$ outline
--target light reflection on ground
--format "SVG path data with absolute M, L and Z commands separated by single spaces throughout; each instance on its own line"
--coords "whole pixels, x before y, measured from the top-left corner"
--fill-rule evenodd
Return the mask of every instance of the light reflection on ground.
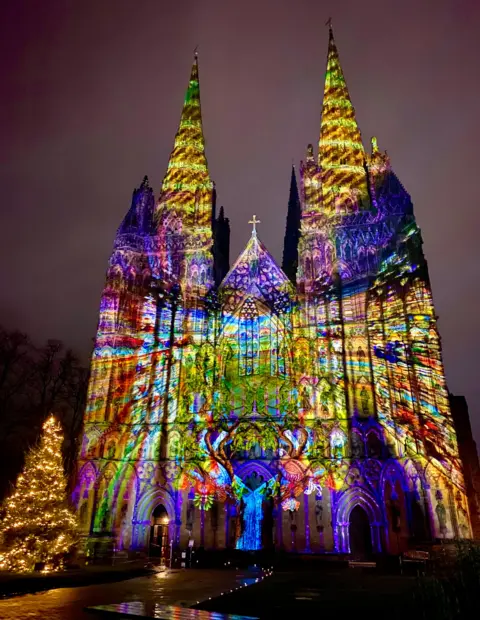
M 85 607 L 89 606 L 130 601 L 144 601 L 170 605 L 189 606 L 235 588 L 248 580 L 245 572 L 239 571 L 201 570 L 172 570 L 158 573 L 121 582 L 95 585 L 75 588 L 62 588 L 36 594 L 25 595 L 0 601 L 0 619 L 5 620 L 94 620 L 95 616 L 84 611 Z

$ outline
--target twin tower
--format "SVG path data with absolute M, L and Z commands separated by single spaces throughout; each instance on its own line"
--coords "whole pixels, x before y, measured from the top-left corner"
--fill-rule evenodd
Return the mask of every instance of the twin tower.
M 398 553 L 416 545 L 442 539 L 472 536 L 457 442 L 450 413 L 435 314 L 420 232 L 415 221 L 411 199 L 373 138 L 370 153 L 366 154 L 330 27 L 318 156 L 311 145 L 300 167 L 300 191 L 293 171 L 281 269 L 257 236 L 254 220 L 251 239 L 230 269 L 228 263 L 229 225 L 222 210 L 217 218 L 215 188 L 208 171 L 202 125 L 198 64 L 195 58 L 174 145 L 157 201 L 147 179 L 134 192 L 131 207 L 118 230 L 103 291 L 74 496 L 85 535 L 91 540 L 114 540 L 118 549 L 164 554 L 168 548 L 202 547 L 208 549 L 281 549 L 292 552 L 335 552 L 366 556 L 381 552 Z

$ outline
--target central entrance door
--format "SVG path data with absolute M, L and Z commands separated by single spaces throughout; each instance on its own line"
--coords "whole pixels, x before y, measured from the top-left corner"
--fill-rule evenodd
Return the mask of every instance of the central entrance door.
M 367 514 L 361 507 L 357 505 L 353 509 L 350 514 L 349 525 L 349 530 L 350 550 L 354 559 L 365 560 L 372 556 L 372 544 L 370 523 Z
M 152 521 L 150 535 L 149 555 L 153 558 L 157 558 L 160 562 L 161 565 L 166 565 L 169 557 L 169 542 L 168 531 L 169 519 L 168 514 L 164 506 L 160 504 L 155 509 L 152 515 Z

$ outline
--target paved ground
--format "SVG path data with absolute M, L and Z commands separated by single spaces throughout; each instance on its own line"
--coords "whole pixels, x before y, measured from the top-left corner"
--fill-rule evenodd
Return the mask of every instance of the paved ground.
M 0 601 L 0 620 L 94 620 L 95 616 L 83 610 L 87 606 L 138 600 L 172 605 L 191 606 L 210 597 L 215 597 L 248 581 L 250 577 L 246 571 L 222 570 L 172 570 L 145 577 L 136 578 L 126 581 L 81 587 L 56 589 L 41 593 L 24 595 Z M 245 588 L 240 591 L 244 592 L 249 588 Z
M 335 620 L 346 619 L 381 618 L 410 620 L 428 618 L 415 602 L 413 591 L 417 583 L 415 578 L 396 575 L 383 575 L 360 569 L 344 568 L 339 570 L 326 567 L 310 571 L 286 572 L 276 572 L 259 583 L 213 600 L 205 602 L 195 607 L 205 610 L 259 617 L 263 619 L 275 618 L 275 620 L 288 619 L 330 618 Z
M 114 582 L 148 575 L 153 572 L 153 568 L 147 568 L 145 560 L 121 563 L 111 566 L 89 566 L 82 569 L 42 574 L 37 572 L 22 574 L 0 571 L 0 600 L 5 597 L 38 592 L 66 587 L 75 587 Z

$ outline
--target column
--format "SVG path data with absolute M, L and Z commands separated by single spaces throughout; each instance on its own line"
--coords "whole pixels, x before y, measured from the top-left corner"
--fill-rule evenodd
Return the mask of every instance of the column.
M 307 554 L 311 552 L 310 533 L 310 524 L 309 511 L 310 495 L 304 493 L 303 497 L 304 501 L 304 512 L 305 534 L 305 546 L 304 550 Z

